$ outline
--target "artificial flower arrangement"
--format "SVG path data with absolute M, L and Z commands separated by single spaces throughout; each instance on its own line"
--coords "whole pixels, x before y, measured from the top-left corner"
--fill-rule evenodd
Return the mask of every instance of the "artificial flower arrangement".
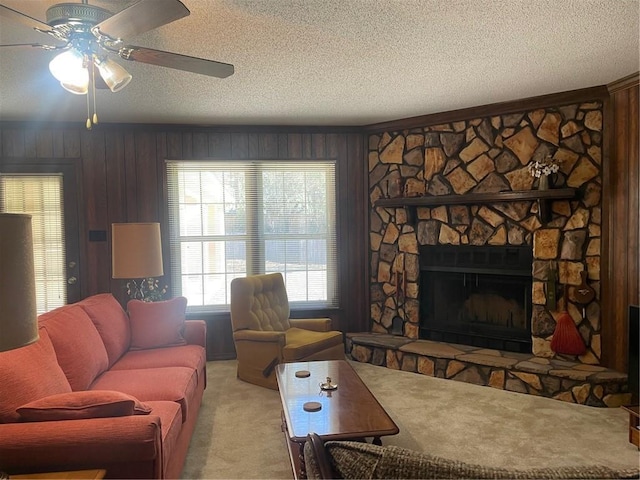
M 531 161 L 528 165 L 529 171 L 533 177 L 537 178 L 546 177 L 559 171 L 559 161 L 550 156 L 548 156 L 541 160 Z
M 157 278 L 150 277 L 137 280 L 130 280 L 125 286 L 127 293 L 131 299 L 136 299 L 148 302 L 154 302 L 163 300 L 168 291 L 168 286 L 166 285 L 160 289 L 159 282 Z

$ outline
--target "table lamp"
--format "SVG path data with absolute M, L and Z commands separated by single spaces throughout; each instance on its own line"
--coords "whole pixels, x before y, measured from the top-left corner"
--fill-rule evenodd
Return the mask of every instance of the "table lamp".
M 160 223 L 112 223 L 112 279 L 127 279 L 126 287 L 130 298 L 146 301 L 150 301 L 149 293 L 149 285 L 155 286 L 158 284 L 148 283 L 148 279 L 164 275 L 163 268 Z
M 21 214 L 0 213 L 0 282 L 1 286 L 0 291 L 0 352 L 16 349 L 30 344 L 38 340 L 37 309 L 35 287 L 34 258 L 31 219 L 31 215 Z

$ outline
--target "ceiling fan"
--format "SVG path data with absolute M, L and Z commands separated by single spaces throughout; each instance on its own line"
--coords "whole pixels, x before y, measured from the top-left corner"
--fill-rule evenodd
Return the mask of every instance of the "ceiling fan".
M 179 0 L 141 0 L 114 14 L 103 8 L 88 4 L 88 0 L 82 0 L 82 3 L 62 3 L 51 6 L 46 12 L 46 23 L 6 6 L 0 4 L 0 16 L 20 23 L 52 38 L 55 44 L 32 43 L 0 45 L 0 47 L 37 48 L 61 52 L 51 60 L 49 67 L 52 74 L 61 84 L 63 88 L 73 93 L 87 96 L 87 129 L 98 121 L 95 109 L 95 88 L 108 88 L 113 92 L 119 91 L 131 81 L 132 77 L 122 66 L 108 56 L 116 55 L 125 60 L 150 64 L 221 78 L 234 74 L 234 66 L 230 64 L 174 53 L 126 44 L 123 39 L 143 33 L 190 15 L 189 9 Z M 90 118 L 90 95 L 93 95 L 93 119 Z

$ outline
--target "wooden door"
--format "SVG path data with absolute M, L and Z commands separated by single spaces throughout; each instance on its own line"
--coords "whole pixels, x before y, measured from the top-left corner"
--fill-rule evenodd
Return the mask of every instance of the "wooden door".
M 41 159 L 16 162 L 11 159 L 3 159 L 0 163 L 0 177 L 4 176 L 6 186 L 9 179 L 20 181 L 20 179 L 42 179 L 42 183 L 49 179 L 56 179 L 60 186 L 60 234 L 63 240 L 58 248 L 55 237 L 47 228 L 43 235 L 38 235 L 46 244 L 40 247 L 46 250 L 59 248 L 63 250 L 62 255 L 54 257 L 50 270 L 55 273 L 48 274 L 47 269 L 41 269 L 36 257 L 36 291 L 43 288 L 41 284 L 45 283 L 50 287 L 43 287 L 53 292 L 57 292 L 61 300 L 43 300 L 39 301 L 39 313 L 49 310 L 59 304 L 72 303 L 79 301 L 82 297 L 80 277 L 80 252 L 78 210 L 79 203 L 79 192 L 77 186 L 77 176 L 76 165 L 72 162 L 55 165 Z M 21 211 L 8 207 L 5 195 L 0 195 L 0 211 L 15 212 Z M 5 206 L 1 200 L 5 198 Z M 40 305 L 44 301 L 44 307 Z

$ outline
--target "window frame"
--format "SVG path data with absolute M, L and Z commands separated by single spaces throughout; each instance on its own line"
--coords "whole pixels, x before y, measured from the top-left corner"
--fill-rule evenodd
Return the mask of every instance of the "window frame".
M 326 204 L 333 206 L 333 212 L 327 215 L 328 231 L 320 237 L 327 242 L 327 257 L 326 278 L 327 299 L 320 301 L 301 301 L 289 300 L 291 310 L 307 310 L 320 311 L 340 308 L 339 287 L 338 246 L 337 229 L 338 225 L 337 184 L 338 165 L 335 159 L 314 159 L 306 160 L 292 159 L 263 160 L 251 159 L 241 160 L 198 158 L 196 159 L 166 159 L 165 164 L 165 175 L 167 191 L 167 230 L 169 239 L 170 267 L 174 295 L 182 295 L 181 244 L 184 240 L 180 238 L 179 228 L 173 228 L 173 218 L 179 219 L 178 182 L 172 182 L 170 178 L 172 165 L 206 164 L 215 165 L 227 164 L 235 170 L 243 166 L 254 174 L 245 176 L 245 190 L 249 190 L 250 183 L 258 195 L 245 197 L 247 234 L 239 235 L 208 235 L 192 236 L 194 241 L 221 240 L 239 238 L 246 242 L 246 265 L 247 275 L 264 273 L 266 243 L 268 239 L 261 230 L 263 212 L 261 200 L 263 193 L 262 188 L 257 186 L 262 180 L 260 165 L 276 164 L 286 169 L 286 165 L 304 165 L 331 168 L 331 180 L 326 183 Z M 188 305 L 188 312 L 220 313 L 229 311 L 229 302 L 224 304 Z M 258 253 L 251 250 L 257 243 L 260 249 Z M 286 285 L 286 270 L 282 270 Z M 259 239 L 251 241 L 252 235 Z M 310 234 L 302 234 L 303 237 Z

